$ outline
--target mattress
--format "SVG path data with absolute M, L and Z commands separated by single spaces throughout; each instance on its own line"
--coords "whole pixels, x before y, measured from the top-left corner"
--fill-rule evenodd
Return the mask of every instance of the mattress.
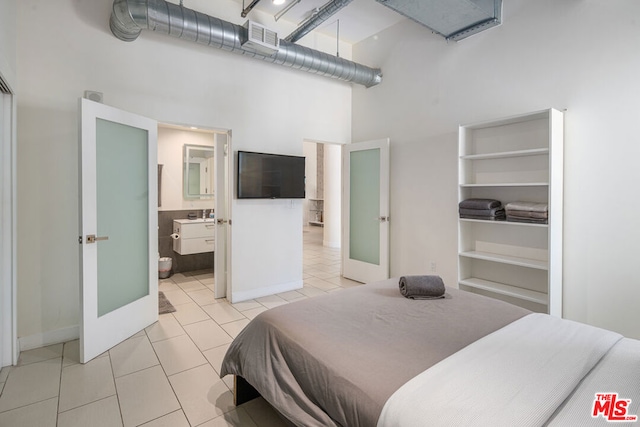
M 437 300 L 413 300 L 402 297 L 398 288 L 398 279 L 390 279 L 274 308 L 258 315 L 233 341 L 223 361 L 221 375 L 234 374 L 242 377 L 288 420 L 299 426 L 375 426 L 386 401 L 401 386 L 427 369 L 479 339 L 529 314 L 527 310 L 503 302 L 447 287 L 446 298 Z

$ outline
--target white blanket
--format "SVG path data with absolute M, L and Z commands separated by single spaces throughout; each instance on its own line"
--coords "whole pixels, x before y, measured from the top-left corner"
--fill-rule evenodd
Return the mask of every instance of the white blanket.
M 473 343 L 410 380 L 393 394 L 386 403 L 377 423 L 378 427 L 469 426 L 541 426 L 549 419 L 579 383 L 621 337 L 619 334 L 586 325 L 541 314 L 530 314 Z

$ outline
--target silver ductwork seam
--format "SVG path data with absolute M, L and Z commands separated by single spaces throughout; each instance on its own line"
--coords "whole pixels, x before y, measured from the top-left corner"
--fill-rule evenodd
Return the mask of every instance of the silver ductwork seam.
M 301 25 L 283 40 L 294 43 L 316 28 L 344 7 L 353 1 L 351 0 L 331 0 L 319 9 L 319 11 L 301 24 Z
M 111 32 L 122 41 L 134 41 L 144 28 L 174 37 L 248 56 L 269 62 L 308 72 L 359 84 L 369 87 L 379 84 L 383 78 L 380 69 L 375 69 L 319 51 L 281 40 L 278 52 L 268 56 L 242 46 L 247 40 L 247 32 L 244 27 L 162 0 L 114 0 L 110 23 Z

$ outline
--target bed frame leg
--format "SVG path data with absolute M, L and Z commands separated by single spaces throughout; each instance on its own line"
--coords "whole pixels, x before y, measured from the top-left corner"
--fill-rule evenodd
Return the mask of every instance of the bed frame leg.
M 259 397 L 260 397 L 260 393 L 250 384 L 241 376 L 235 375 L 234 378 L 234 404 L 237 406 Z

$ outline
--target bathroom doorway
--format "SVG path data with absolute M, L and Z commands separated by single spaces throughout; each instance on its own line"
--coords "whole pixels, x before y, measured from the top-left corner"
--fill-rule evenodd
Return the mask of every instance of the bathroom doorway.
M 228 267 L 230 259 L 228 248 L 230 228 L 228 220 L 230 207 L 229 196 L 230 171 L 229 158 L 231 138 L 230 131 L 203 127 L 168 124 L 159 124 L 158 135 L 158 170 L 159 198 L 158 203 L 159 255 L 162 260 L 170 259 L 170 270 L 160 276 L 168 276 L 179 282 L 198 278 L 219 298 L 226 296 L 230 269 Z M 167 268 L 166 262 L 162 265 Z

